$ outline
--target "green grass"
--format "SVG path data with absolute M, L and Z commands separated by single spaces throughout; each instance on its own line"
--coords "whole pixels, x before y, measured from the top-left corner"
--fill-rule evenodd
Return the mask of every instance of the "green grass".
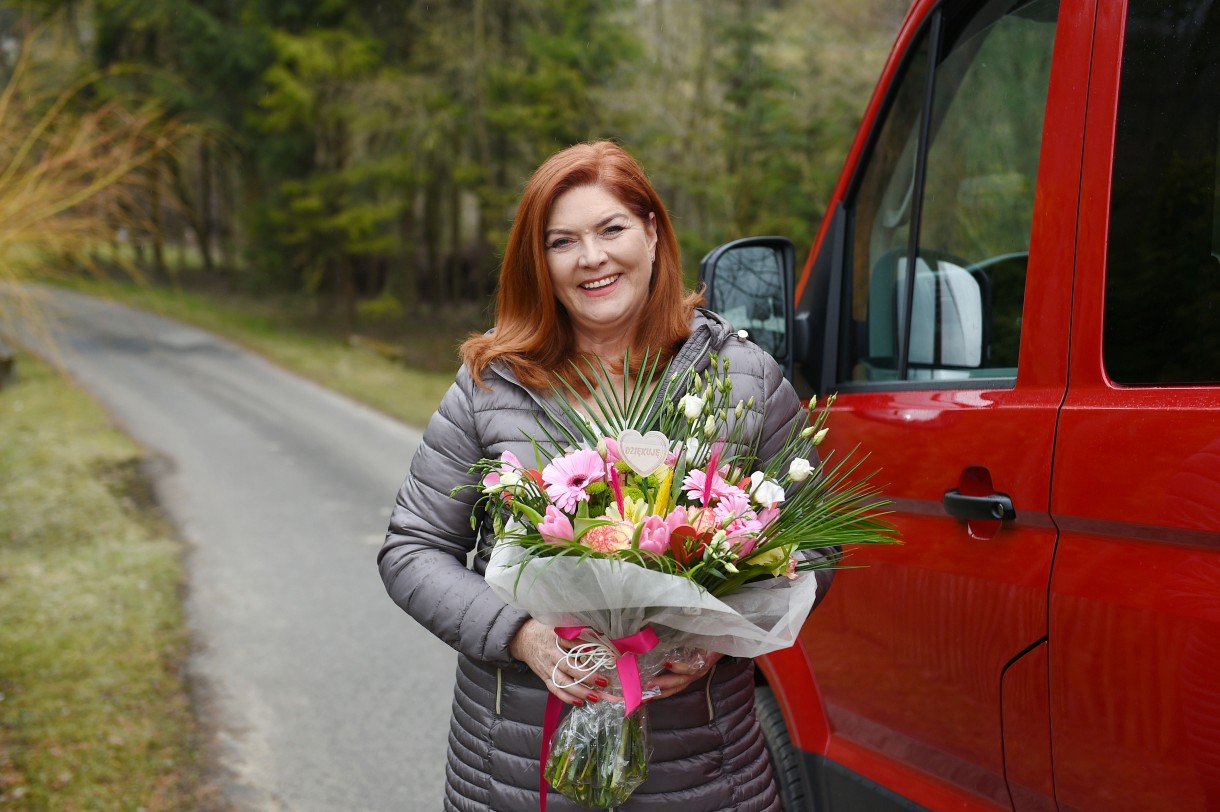
M 179 810 L 209 808 L 199 732 L 182 672 L 189 645 L 181 602 L 183 579 L 182 545 L 152 507 L 152 493 L 141 468 L 141 452 L 132 441 L 112 427 L 100 407 L 67 382 L 27 355 L 19 356 L 17 378 L 0 395 L 0 537 L 0 810 Z
M 222 808 L 200 749 L 205 738 L 181 672 L 189 647 L 180 597 L 185 578 L 181 544 L 158 511 L 138 446 L 110 425 L 102 410 L 79 390 L 28 355 L 19 356 L 17 378 L 0 392 L 0 585 L 0 812 L 83 810 L 194 810 Z M 294 371 L 408 423 L 423 426 L 454 377 L 457 341 L 473 326 L 458 318 L 401 318 L 401 314 L 382 314 L 403 323 L 400 332 L 371 332 L 373 340 L 355 347 L 343 332 L 317 319 L 304 301 L 266 300 L 153 286 L 77 280 L 69 286 L 185 321 L 222 335 Z M 413 347 L 393 360 L 368 347 Z
M 224 336 L 290 370 L 416 427 L 424 427 L 450 384 L 459 365 L 456 348 L 461 338 L 475 327 L 473 320 L 456 318 L 402 316 L 399 330 L 369 343 L 395 348 L 403 356 L 397 360 L 364 346 L 355 346 L 345 332 L 315 315 L 314 306 L 302 297 L 254 298 L 149 285 L 112 282 L 73 281 L 72 288 L 112 299 L 193 324 Z

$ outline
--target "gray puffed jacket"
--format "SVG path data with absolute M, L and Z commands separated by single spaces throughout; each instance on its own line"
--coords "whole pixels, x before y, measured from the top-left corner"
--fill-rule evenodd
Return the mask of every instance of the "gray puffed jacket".
M 480 458 L 498 458 L 506 449 L 525 462 L 535 459 L 526 435 L 538 435 L 537 422 L 560 412 L 548 395 L 521 386 L 507 366 L 492 364 L 483 376 L 488 388 L 478 386 L 464 366 L 429 423 L 401 490 L 377 561 L 388 593 L 406 612 L 460 653 L 448 748 L 445 810 L 456 812 L 533 812 L 539 808 L 539 758 L 546 689 L 535 675 L 509 654 L 509 643 L 528 616 L 495 596 L 483 579 L 489 536 L 484 523 L 476 534 L 470 521 L 477 490 L 468 488 L 451 497 L 454 487 L 477 481 L 468 468 Z M 649 777 L 621 809 L 697 812 L 778 812 L 779 804 L 764 743 L 754 712 L 753 662 L 727 658 L 683 693 L 648 704 L 653 752 Z M 734 400 L 756 399 L 752 415 L 762 439 L 759 456 L 766 460 L 782 446 L 790 425 L 803 411 L 798 397 L 770 355 L 737 336 L 721 317 L 700 309 L 692 324 L 692 334 L 674 358 L 675 367 L 707 368 L 709 352 L 729 358 Z M 580 808 L 553 792 L 548 800 L 551 812 L 565 812 Z

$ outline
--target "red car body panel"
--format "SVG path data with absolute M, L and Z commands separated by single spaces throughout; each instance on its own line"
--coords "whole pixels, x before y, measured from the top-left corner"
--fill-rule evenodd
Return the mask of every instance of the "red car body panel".
M 1056 789 L 1062 808 L 1103 808 L 1111 810 L 1220 809 L 1220 507 L 1220 390 L 1215 387 L 1124 387 L 1111 382 L 1104 369 L 1102 340 L 1104 287 L 1111 171 L 1115 115 L 1124 14 L 1120 4 L 1102 4 L 1091 85 L 1089 116 L 1084 179 L 1086 198 L 1080 219 L 1069 394 L 1061 414 L 1052 509 L 1062 534 L 1051 590 L 1051 722 L 1054 733 Z
M 794 745 L 907 800 L 931 809 L 1101 810 L 1220 809 L 1220 386 L 1119 386 L 1106 377 L 1102 337 L 1110 199 L 1126 0 L 1061 0 L 1035 197 L 1024 319 L 1015 387 L 847 391 L 837 397 L 826 450 L 841 455 L 860 445 L 891 499 L 904 546 L 854 548 L 826 598 L 804 627 L 798 647 L 763 658 L 762 671 L 778 696 Z M 907 50 L 937 2 L 918 0 L 906 17 L 827 210 L 845 200 Z M 982 472 L 1014 503 L 1015 521 L 969 522 L 948 515 L 941 497 Z M 801 302 L 832 219 L 827 216 L 795 289 Z

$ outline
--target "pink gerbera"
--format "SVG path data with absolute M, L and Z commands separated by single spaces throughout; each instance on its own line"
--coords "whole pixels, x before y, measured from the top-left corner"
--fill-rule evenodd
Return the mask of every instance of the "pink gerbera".
M 702 503 L 705 490 L 710 501 L 745 494 L 741 489 L 727 482 L 719 472 L 714 472 L 709 486 L 707 472 L 697 469 L 689 472 L 682 482 L 682 487 L 691 500 Z
M 558 508 L 569 513 L 575 511 L 578 502 L 589 500 L 589 495 L 586 489 L 590 484 L 605 478 L 605 469 L 603 460 L 595 450 L 579 450 L 568 454 L 554 461 L 543 469 L 542 475 L 547 495 Z
M 751 519 L 755 518 L 755 513 L 752 509 L 748 494 L 743 491 L 735 493 L 728 493 L 721 498 L 714 509 L 714 514 L 718 520 L 725 524 L 733 521 L 747 518 Z

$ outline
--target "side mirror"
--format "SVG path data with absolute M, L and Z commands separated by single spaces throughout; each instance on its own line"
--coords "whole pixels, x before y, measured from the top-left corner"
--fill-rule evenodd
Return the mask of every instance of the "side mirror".
M 745 330 L 751 339 L 775 358 L 787 376 L 791 379 L 793 362 L 792 342 L 794 304 L 793 300 L 795 253 L 794 244 L 786 238 L 770 236 L 740 239 L 715 248 L 701 260 L 699 274 L 710 309 L 725 317 L 735 328 Z

